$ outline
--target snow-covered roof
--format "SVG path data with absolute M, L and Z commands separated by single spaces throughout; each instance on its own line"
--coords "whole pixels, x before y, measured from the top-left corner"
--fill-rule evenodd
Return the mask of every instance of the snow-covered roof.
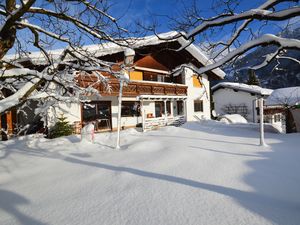
M 179 33 L 175 31 L 171 31 L 169 32 L 156 35 L 147 36 L 142 38 L 131 38 L 127 39 L 125 44 L 129 44 L 132 49 L 134 49 L 146 46 L 157 45 L 162 43 L 171 42 L 177 41 L 181 46 L 187 46 L 185 49 L 196 59 L 203 65 L 208 65 L 212 63 L 208 58 L 196 45 L 192 44 L 187 40 L 183 37 L 175 38 Z M 111 43 L 105 43 L 98 45 L 86 45 L 82 49 L 94 54 L 97 57 L 114 54 L 119 52 L 128 51 L 128 48 L 118 44 L 109 42 Z M 32 52 L 29 57 L 23 60 L 30 60 L 35 63 L 42 63 L 47 61 L 41 52 Z M 49 51 L 53 59 L 58 58 L 65 49 L 58 49 L 56 50 Z M 217 68 L 212 70 L 214 74 L 223 79 L 225 74 L 221 69 Z M 16 55 L 10 55 L 5 57 L 7 59 L 13 59 L 17 57 Z
M 293 106 L 299 104 L 300 104 L 300 86 L 295 87 L 283 88 L 282 88 L 274 90 L 270 96 L 266 99 L 266 103 L 265 104 L 269 106 L 274 105 L 284 105 Z
M 265 96 L 272 95 L 270 94 L 274 91 L 271 89 L 264 88 L 254 85 L 249 85 L 242 83 L 224 82 L 222 82 L 212 87 L 212 91 L 215 91 L 221 88 L 225 88 L 232 89 L 240 91 L 242 91 L 259 95 L 263 95 Z

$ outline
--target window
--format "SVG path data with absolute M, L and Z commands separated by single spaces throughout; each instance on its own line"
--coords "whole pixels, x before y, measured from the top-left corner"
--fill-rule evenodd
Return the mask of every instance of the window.
M 164 102 L 162 101 L 156 101 L 155 104 L 155 117 L 160 117 L 164 116 L 165 112 L 164 107 Z M 171 111 L 171 108 L 170 101 L 167 101 L 166 104 L 167 111 L 167 115 L 170 115 Z
M 182 74 L 180 74 L 174 77 L 173 78 L 173 83 L 184 84 L 185 82 L 184 83 Z
M 171 82 L 170 76 L 165 74 L 160 74 L 152 72 L 146 71 L 144 71 L 143 74 L 143 80 L 148 81 L 166 82 Z
M 157 74 L 152 72 L 146 71 L 144 71 L 143 74 L 143 80 L 148 81 L 156 81 L 158 80 L 157 75 Z
M 177 101 L 177 115 L 183 115 L 184 114 L 184 110 L 183 101 Z
M 83 120 L 86 121 L 92 121 L 97 119 L 97 109 L 96 104 L 87 104 L 83 105 Z
M 121 116 L 126 117 L 140 116 L 140 102 L 132 101 L 125 101 L 123 102 L 122 103 Z
M 274 117 L 274 122 L 280 122 L 281 120 L 281 115 L 279 114 L 275 114 Z
M 195 100 L 194 103 L 194 112 L 203 112 L 203 101 L 201 100 Z
M 111 115 L 110 108 L 111 108 L 110 104 L 112 103 L 103 101 L 104 102 L 100 102 L 94 103 L 95 102 L 89 103 L 87 103 L 83 105 L 83 121 L 87 122 L 92 121 L 94 121 L 100 119 L 110 119 Z

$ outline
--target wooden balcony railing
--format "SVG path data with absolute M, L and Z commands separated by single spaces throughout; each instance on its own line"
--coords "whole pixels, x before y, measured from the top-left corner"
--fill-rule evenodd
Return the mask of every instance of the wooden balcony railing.
M 129 97 L 134 97 L 140 95 L 178 95 L 182 96 L 187 95 L 187 86 L 179 84 L 156 82 L 148 82 L 144 81 L 140 82 L 136 81 L 131 81 L 131 82 L 124 86 L 123 87 L 123 95 Z M 118 80 L 113 80 L 109 82 L 110 88 L 110 92 L 106 90 L 108 89 L 101 83 L 95 84 L 94 85 L 92 80 L 90 79 L 81 79 L 79 82 L 82 87 L 87 87 L 91 85 L 95 88 L 99 90 L 99 93 L 103 96 L 118 96 L 120 84 L 119 84 Z

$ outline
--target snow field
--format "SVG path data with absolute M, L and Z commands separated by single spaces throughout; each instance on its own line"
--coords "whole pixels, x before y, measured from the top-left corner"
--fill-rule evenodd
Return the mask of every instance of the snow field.
M 51 224 L 154 224 L 262 224 L 272 224 L 297 225 L 300 221 L 300 184 L 299 165 L 300 153 L 299 146 L 300 142 L 299 133 L 290 135 L 267 133 L 265 138 L 270 147 L 264 148 L 259 146 L 259 133 L 252 128 L 245 125 L 228 125 L 218 122 L 209 121 L 200 123 L 188 123 L 181 127 L 166 127 L 159 130 L 142 133 L 132 129 L 121 132 L 121 150 L 115 150 L 116 133 L 96 134 L 95 144 L 80 141 L 80 136 L 73 136 L 51 140 L 29 136 L 0 143 L 0 224 L 28 224 L 32 225 Z

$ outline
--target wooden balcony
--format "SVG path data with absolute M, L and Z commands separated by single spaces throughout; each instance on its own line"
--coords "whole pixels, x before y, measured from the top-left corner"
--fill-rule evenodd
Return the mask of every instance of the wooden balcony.
M 141 95 L 178 95 L 183 96 L 187 95 L 187 86 L 181 84 L 167 83 L 158 82 L 136 81 L 132 81 L 123 87 L 123 95 L 127 97 L 133 97 Z M 107 89 L 102 83 L 94 84 L 93 79 L 87 78 L 89 79 L 81 79 L 79 82 L 82 87 L 87 87 L 91 85 L 95 88 L 99 90 L 99 93 L 103 96 L 118 96 L 120 84 L 119 84 L 118 80 L 112 80 L 109 82 L 110 88 L 110 93 Z

